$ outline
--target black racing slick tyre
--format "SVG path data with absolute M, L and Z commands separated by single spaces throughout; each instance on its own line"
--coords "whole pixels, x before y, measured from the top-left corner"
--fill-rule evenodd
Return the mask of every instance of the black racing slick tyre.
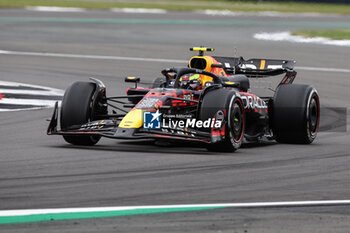
M 217 152 L 234 152 L 241 146 L 244 134 L 245 118 L 243 103 L 240 97 L 236 95 L 235 90 L 223 88 L 225 89 L 218 89 L 210 91 L 204 95 L 201 105 L 200 109 L 199 118 L 204 121 L 205 120 L 216 117 L 218 113 L 222 114 L 223 112 L 224 118 L 224 122 L 225 124 L 222 133 L 224 134 L 224 138 L 216 142 L 213 142 L 207 145 L 207 150 Z
M 312 87 L 308 85 L 296 84 L 286 84 L 280 86 L 277 90 L 273 99 L 272 128 L 277 142 L 284 143 L 309 144 L 313 142 L 316 137 L 318 131 L 320 118 L 320 103 L 317 91 Z
M 61 118 L 60 120 L 62 130 L 70 129 L 68 128 L 75 125 L 81 125 L 90 121 L 92 117 L 92 109 L 93 111 L 92 103 L 92 99 L 96 86 L 94 83 L 86 82 L 76 82 L 66 89 L 62 102 L 61 109 Z M 100 140 L 100 136 L 92 135 L 94 136 L 86 135 L 74 135 L 70 136 L 64 135 L 63 137 L 65 141 L 71 144 L 76 145 L 94 145 Z
M 152 89 L 161 87 L 165 87 L 166 83 L 166 78 L 164 77 L 157 77 L 159 78 L 155 78 L 152 83 L 150 87 L 152 88 Z

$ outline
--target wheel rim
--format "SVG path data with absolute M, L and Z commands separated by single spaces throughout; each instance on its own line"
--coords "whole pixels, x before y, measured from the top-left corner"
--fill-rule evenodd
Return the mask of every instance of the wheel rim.
M 243 133 L 243 125 L 244 121 L 243 116 L 243 112 L 240 104 L 236 101 L 233 106 L 231 111 L 230 118 L 231 123 L 230 126 L 230 134 L 231 138 L 234 142 L 238 142 L 242 139 Z
M 316 95 L 314 95 L 310 102 L 309 109 L 309 117 L 308 121 L 310 134 L 313 136 L 315 136 L 317 132 L 318 128 L 319 118 L 319 107 L 318 100 Z

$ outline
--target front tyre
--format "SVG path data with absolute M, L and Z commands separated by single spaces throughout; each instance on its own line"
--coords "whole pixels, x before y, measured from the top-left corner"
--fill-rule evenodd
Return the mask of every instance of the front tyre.
M 93 116 L 93 95 L 97 86 L 93 83 L 87 82 L 75 82 L 68 88 L 65 93 L 62 101 L 61 110 L 61 117 L 60 121 L 62 130 L 69 130 L 70 127 L 84 124 L 92 120 Z M 99 141 L 101 137 L 95 135 L 89 136 L 91 135 L 74 135 L 70 136 L 64 135 L 63 137 L 65 141 L 71 144 L 76 145 L 94 145 Z
M 233 152 L 241 146 L 244 133 L 245 120 L 244 109 L 242 101 L 238 96 L 236 96 L 235 91 L 231 89 L 218 89 L 208 92 L 204 97 L 201 106 L 200 119 L 205 120 L 210 118 L 217 117 L 217 114 L 220 113 L 224 115 L 224 122 L 225 124 L 220 133 L 224 136 L 222 140 L 207 145 L 207 151 L 224 152 Z

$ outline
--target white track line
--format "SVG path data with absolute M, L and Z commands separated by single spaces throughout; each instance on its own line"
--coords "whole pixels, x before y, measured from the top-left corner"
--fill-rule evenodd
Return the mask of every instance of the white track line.
M 286 207 L 308 207 L 329 206 L 346 205 L 350 205 L 350 200 L 323 200 L 319 201 L 301 201 L 279 202 L 264 202 L 242 203 L 228 203 L 206 204 L 199 204 L 177 205 L 164 205 L 142 206 L 135 206 L 113 207 L 98 207 L 76 208 L 67 208 L 45 209 L 36 209 L 14 210 L 4 210 L 0 211 L 0 217 L 9 216 L 18 216 L 40 214 L 65 213 L 88 212 L 120 211 L 126 210 L 149 209 L 160 209 L 183 208 L 204 208 L 208 207 L 227 208 L 249 208 Z
M 33 52 L 12 51 L 0 50 L 0 54 L 7 55 L 11 55 L 32 56 L 51 57 L 74 58 L 93 59 L 112 60 L 135 61 L 151 62 L 170 63 L 176 63 L 185 64 L 189 61 L 185 60 L 172 59 L 152 58 L 132 57 L 112 56 L 94 55 L 72 54 L 51 53 Z M 321 67 L 306 67 L 300 66 L 302 67 L 296 67 L 296 69 L 303 70 L 315 71 L 324 72 L 331 72 L 350 73 L 350 69 L 333 68 Z
M 112 8 L 111 10 L 112 12 L 123 13 L 131 13 L 148 14 L 166 14 L 167 12 L 166 10 L 160 9 L 156 9 L 138 8 Z
M 292 36 L 290 32 L 277 32 L 273 33 L 263 32 L 262 33 L 258 33 L 254 35 L 254 38 L 259 40 L 278 41 L 285 41 L 297 43 L 309 43 L 327 45 L 343 46 L 348 47 L 350 46 L 350 40 L 334 40 L 322 37 L 306 37 L 293 35 Z
M 32 107 L 34 108 L 30 108 L 16 109 L 6 109 L 0 108 L 0 112 L 8 112 L 23 111 L 34 110 L 38 110 L 48 108 L 50 107 Z
M 59 96 L 63 96 L 64 92 L 64 91 L 59 89 L 42 86 L 38 85 L 34 85 L 21 83 L 16 82 L 0 81 L 0 86 L 17 87 L 23 87 L 34 88 L 43 89 L 41 90 L 19 90 L 2 88 L 0 89 L 0 93 L 3 94 L 7 93 L 20 94 L 40 95 L 46 95 Z
M 44 95 L 57 96 L 61 96 L 63 95 L 63 91 L 62 90 L 60 91 L 42 90 L 18 90 L 6 89 L 0 88 L 0 93 L 3 94 L 18 94 L 35 95 Z
M 3 54 L 12 55 L 33 56 L 53 57 L 74 58 L 81 58 L 94 59 L 113 60 L 117 60 L 138 61 L 142 61 L 157 62 L 178 63 L 184 63 L 188 62 L 186 60 L 166 59 L 152 58 L 132 57 L 113 56 L 93 55 L 72 54 L 48 53 L 32 52 L 11 51 L 0 50 L 0 55 Z
M 335 72 L 346 73 L 350 73 L 350 69 L 345 69 L 331 68 L 315 67 L 309 67 L 297 66 L 296 69 L 303 70 L 313 71 L 330 72 Z
M 39 6 L 29 6 L 24 8 L 27 10 L 32 11 L 52 12 L 85 12 L 89 10 L 84 8 L 68 7 L 59 7 Z M 127 13 L 146 14 L 165 14 L 168 12 L 167 11 L 163 9 L 159 9 L 155 8 L 156 9 L 140 8 L 114 8 L 110 9 L 111 12 L 122 13 Z
M 196 12 L 207 15 L 214 16 L 253 16 L 274 17 L 335 17 L 340 15 L 335 14 L 331 14 L 311 13 L 292 13 L 282 12 L 272 11 L 252 12 L 233 11 L 227 10 L 214 10 L 209 9 L 205 10 L 197 11 Z
M 27 99 L 18 99 L 6 98 L 2 98 L 0 101 L 1 104 L 21 105 L 27 105 L 51 107 L 55 107 L 54 106 L 57 100 L 45 100 Z
M 0 112 L 30 110 L 54 107 L 56 100 L 47 100 L 38 98 L 35 96 L 63 96 L 64 92 L 63 90 L 36 85 L 27 84 L 15 82 L 0 81 L 0 85 L 5 87 L 0 88 L 0 94 L 5 97 L 0 99 L 0 104 L 12 105 L 14 108 L 0 108 Z M 25 95 L 34 96 L 31 98 L 7 98 L 6 95 L 9 94 L 21 94 Z M 23 87 L 32 88 L 36 88 L 41 90 L 12 89 L 6 89 L 6 87 L 18 87 L 25 88 Z M 15 108 L 17 106 L 31 106 L 27 108 Z
M 36 6 L 34 7 L 28 7 L 24 8 L 27 10 L 34 11 L 53 12 L 84 12 L 87 10 L 83 8 L 65 7 L 54 7 L 40 6 Z

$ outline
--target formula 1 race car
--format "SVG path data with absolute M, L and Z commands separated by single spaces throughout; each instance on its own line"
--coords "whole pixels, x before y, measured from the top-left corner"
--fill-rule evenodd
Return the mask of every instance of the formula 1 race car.
M 308 144 L 313 142 L 318 131 L 320 116 L 320 103 L 317 91 L 309 85 L 293 84 L 297 72 L 293 70 L 296 61 L 267 59 L 253 59 L 245 60 L 241 57 L 227 57 L 207 56 L 203 53 L 215 49 L 200 47 L 193 47 L 190 51 L 199 51 L 199 55 L 191 58 L 187 67 L 169 68 L 161 71 L 163 76 L 155 79 L 150 88 L 137 87 L 141 78 L 131 77 L 124 78 L 126 82 L 134 83 L 135 87 L 126 89 L 126 95 L 120 96 L 106 96 L 106 86 L 100 81 L 92 77 L 91 82 L 75 82 L 65 92 L 61 106 L 60 119 L 61 129 L 57 130 L 58 120 L 58 102 L 56 104 L 52 118 L 47 131 L 47 135 L 62 135 L 66 142 L 76 145 L 94 145 L 103 137 L 118 139 L 141 139 L 150 138 L 168 140 L 183 140 L 203 143 L 209 151 L 220 151 L 229 152 L 234 151 L 240 147 L 243 142 L 259 141 L 264 138 L 268 140 L 275 140 L 282 143 Z M 282 80 L 278 85 L 272 97 L 259 97 L 250 92 L 250 79 L 269 77 L 277 75 L 284 75 Z

